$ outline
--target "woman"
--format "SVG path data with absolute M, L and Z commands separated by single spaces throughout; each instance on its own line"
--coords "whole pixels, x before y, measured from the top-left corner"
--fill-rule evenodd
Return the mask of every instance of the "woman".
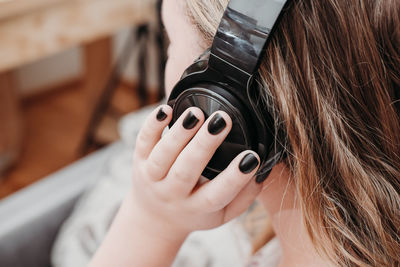
M 171 109 L 167 106 L 160 107 L 149 116 L 138 137 L 134 163 L 133 187 L 122 206 L 107 237 L 90 266 L 169 266 L 183 241 L 191 231 L 216 227 L 238 216 L 258 197 L 268 212 L 273 229 L 282 249 L 281 266 L 400 266 L 400 108 L 397 100 L 400 94 L 400 4 L 399 0 L 365 1 L 330 0 L 322 1 L 303 0 L 291 2 L 272 38 L 259 72 L 259 81 L 263 100 L 271 106 L 276 119 L 276 126 L 286 132 L 287 158 L 275 167 L 264 183 L 256 183 L 253 177 L 257 169 L 258 156 L 252 151 L 243 152 L 214 180 L 204 183 L 197 183 L 202 169 L 231 129 L 231 119 L 223 112 L 218 112 L 205 121 L 202 112 L 194 107 L 187 111 L 162 139 L 160 135 L 171 119 Z M 210 45 L 228 0 L 165 0 L 163 8 L 164 23 L 170 39 L 169 58 L 166 73 L 168 94 L 183 71 Z

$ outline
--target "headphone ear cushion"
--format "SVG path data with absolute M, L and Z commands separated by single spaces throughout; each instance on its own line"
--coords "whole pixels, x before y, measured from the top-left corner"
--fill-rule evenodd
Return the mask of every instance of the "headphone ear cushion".
M 195 60 L 195 63 L 202 60 L 208 60 L 209 56 L 211 52 L 211 48 L 212 47 L 208 48 Z

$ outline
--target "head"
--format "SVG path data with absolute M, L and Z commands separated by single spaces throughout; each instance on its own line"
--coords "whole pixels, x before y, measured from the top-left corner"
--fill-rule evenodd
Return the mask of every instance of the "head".
M 288 170 L 304 215 L 303 219 L 315 247 L 320 254 L 342 266 L 395 266 L 399 264 L 400 242 L 400 118 L 400 104 L 395 100 L 400 98 L 400 6 L 399 0 L 364 1 L 328 0 L 324 1 L 293 0 L 290 9 L 285 13 L 270 42 L 257 77 L 263 100 L 268 104 L 275 117 L 277 129 L 282 129 L 286 136 L 288 156 L 284 163 Z M 183 71 L 205 48 L 210 46 L 228 0 L 164 0 L 164 19 L 171 42 L 166 75 L 166 85 L 168 94 Z

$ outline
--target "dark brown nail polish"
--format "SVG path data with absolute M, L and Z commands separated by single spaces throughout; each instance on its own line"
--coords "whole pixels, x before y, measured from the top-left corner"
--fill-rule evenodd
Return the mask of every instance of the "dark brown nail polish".
M 163 121 L 167 118 L 167 114 L 163 111 L 163 108 L 160 108 L 156 116 L 157 120 L 161 122 L 162 121 Z
M 256 156 L 255 157 L 253 153 L 248 153 L 241 161 L 239 165 L 239 168 L 242 173 L 247 174 L 251 172 L 258 166 L 259 162 Z
M 226 126 L 226 123 L 223 117 L 218 113 L 210 120 L 210 121 L 208 125 L 208 130 L 210 134 L 215 135 L 216 135 L 223 131 L 223 130 Z
M 196 126 L 199 121 L 199 119 L 190 111 L 186 116 L 183 122 L 183 127 L 188 130 L 192 129 Z
M 268 177 L 272 170 L 272 169 L 266 173 L 261 174 L 256 177 L 256 183 L 260 184 L 264 182 Z

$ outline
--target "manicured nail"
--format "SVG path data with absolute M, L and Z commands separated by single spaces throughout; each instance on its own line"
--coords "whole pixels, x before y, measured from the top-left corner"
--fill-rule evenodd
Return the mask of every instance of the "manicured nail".
M 156 116 L 157 120 L 161 122 L 162 121 L 163 121 L 167 118 L 167 114 L 163 111 L 163 108 L 160 108 Z
M 223 117 L 218 113 L 210 120 L 210 121 L 208 125 L 208 130 L 210 134 L 215 135 L 216 135 L 223 131 L 223 130 L 226 126 L 226 123 Z
M 272 169 L 266 173 L 261 174 L 256 177 L 256 183 L 260 184 L 264 182 L 268 177 L 272 170 Z
M 258 166 L 259 162 L 256 156 L 255 157 L 253 153 L 248 153 L 241 161 L 239 165 L 239 168 L 242 173 L 247 174 L 251 172 Z
M 199 121 L 199 119 L 190 111 L 186 116 L 183 122 L 183 127 L 188 130 L 192 129 L 196 126 Z

